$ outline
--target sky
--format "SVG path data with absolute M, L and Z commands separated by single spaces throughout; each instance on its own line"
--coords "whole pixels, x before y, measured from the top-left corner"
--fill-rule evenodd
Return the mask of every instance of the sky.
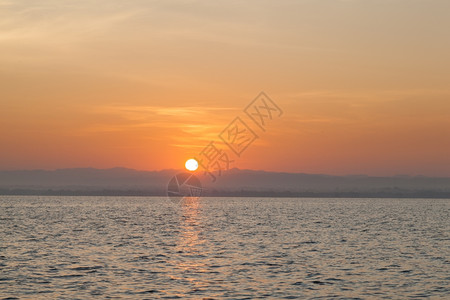
M 450 176 L 450 0 L 279 0 L 275 1 L 113 0 L 0 0 L 0 170 L 73 168 L 78 167 L 112 168 L 123 167 L 145 170 L 179 169 L 189 157 L 198 157 L 211 141 L 229 156 L 231 167 L 282 172 L 321 173 L 337 175 L 364 174 L 378 176 L 405 175 Z M 237 116 L 258 136 L 238 157 L 223 143 L 219 136 Z M 263 90 L 284 113 L 268 121 L 264 132 L 243 111 Z

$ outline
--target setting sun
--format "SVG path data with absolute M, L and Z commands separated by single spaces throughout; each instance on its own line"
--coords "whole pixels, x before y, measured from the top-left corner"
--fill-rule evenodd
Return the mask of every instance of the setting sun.
M 190 171 L 194 171 L 198 169 L 198 162 L 194 159 L 190 159 L 186 161 L 185 165 L 186 169 Z

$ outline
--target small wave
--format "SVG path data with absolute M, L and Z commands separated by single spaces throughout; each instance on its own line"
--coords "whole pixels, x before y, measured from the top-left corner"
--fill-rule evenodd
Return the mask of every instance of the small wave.
M 94 270 L 104 268 L 101 266 L 91 266 L 93 267 L 85 266 L 79 266 L 81 267 L 76 267 L 70 268 L 71 270 L 82 271 Z

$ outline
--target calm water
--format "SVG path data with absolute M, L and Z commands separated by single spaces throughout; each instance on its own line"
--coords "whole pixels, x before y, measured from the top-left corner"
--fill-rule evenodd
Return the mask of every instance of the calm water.
M 142 298 L 247 299 L 268 298 L 281 299 L 333 297 L 352 298 L 450 298 L 450 200 L 406 199 L 308 199 L 206 198 L 176 206 L 164 198 L 103 197 L 13 197 L 1 196 L 0 201 L 0 298 L 15 297 L 22 299 L 55 298 Z

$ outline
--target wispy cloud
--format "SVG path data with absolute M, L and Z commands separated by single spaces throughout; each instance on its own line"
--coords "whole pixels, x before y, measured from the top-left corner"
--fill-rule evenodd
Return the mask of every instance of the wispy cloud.
M 214 112 L 223 112 L 236 111 L 236 107 L 218 107 L 196 106 L 155 106 L 133 105 L 102 105 L 91 108 L 91 113 L 100 114 L 114 114 L 123 116 L 127 118 L 136 119 L 148 118 L 152 115 L 175 117 L 190 118 L 193 116 L 204 115 Z
M 34 61 L 38 62 L 43 59 L 50 60 L 71 55 L 73 59 L 86 51 L 86 46 L 95 41 L 100 36 L 107 36 L 122 24 L 140 13 L 137 8 L 123 8 L 112 5 L 108 6 L 106 1 L 95 2 L 81 1 L 71 4 L 67 1 L 44 0 L 44 1 L 18 1 L 13 2 L 7 1 L 0 1 L 0 44 L 3 49 L 0 59 L 7 61 L 21 61 L 22 58 L 26 58 L 28 63 Z
M 151 139 L 162 140 L 166 143 L 176 147 L 182 147 L 189 148 L 202 147 L 211 140 L 216 139 L 230 117 L 230 113 L 237 109 L 230 107 L 179 106 L 150 106 L 128 105 L 104 105 L 92 107 L 89 111 L 89 115 L 93 116 L 94 120 L 78 130 L 78 134 L 85 135 L 95 135 L 101 133 L 126 133 L 137 135 L 142 139 Z

